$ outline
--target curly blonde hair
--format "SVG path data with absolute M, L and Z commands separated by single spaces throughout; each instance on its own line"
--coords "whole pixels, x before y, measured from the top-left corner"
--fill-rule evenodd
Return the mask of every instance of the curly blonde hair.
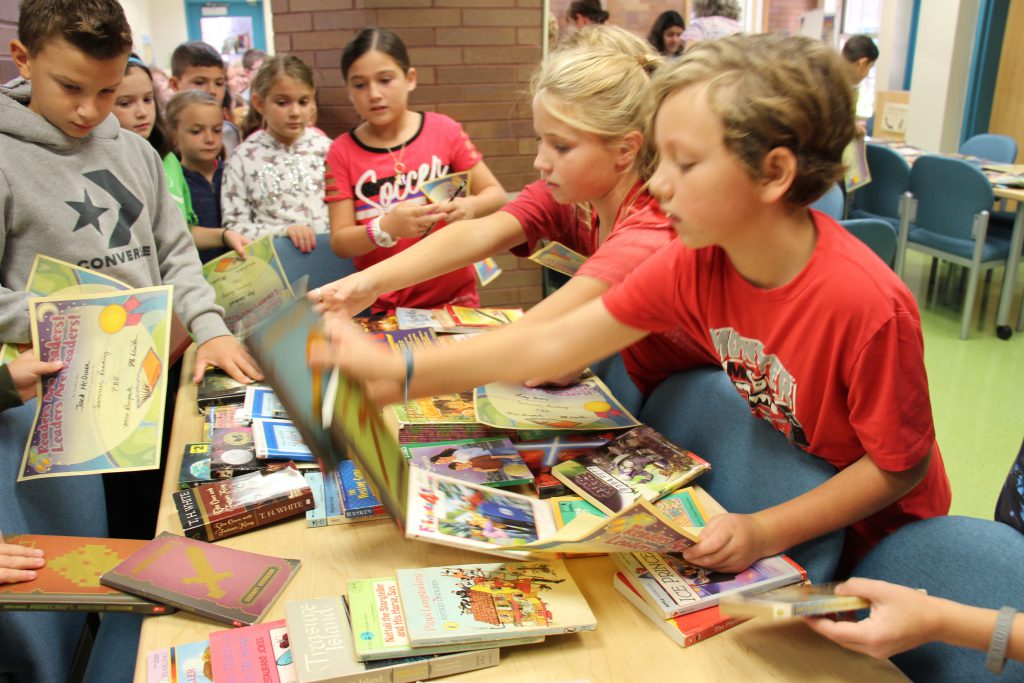
M 680 60 L 656 74 L 652 82 L 653 105 L 657 110 L 672 93 L 693 85 L 706 85 L 710 108 L 723 124 L 725 146 L 735 154 L 753 179 L 762 179 L 764 158 L 774 148 L 785 147 L 792 151 L 797 161 L 796 176 L 785 196 L 786 201 L 795 206 L 809 205 L 844 175 L 842 153 L 855 135 L 852 93 L 840 55 L 823 42 L 804 37 L 762 34 L 758 35 L 736 35 L 712 41 L 702 41 L 686 52 Z

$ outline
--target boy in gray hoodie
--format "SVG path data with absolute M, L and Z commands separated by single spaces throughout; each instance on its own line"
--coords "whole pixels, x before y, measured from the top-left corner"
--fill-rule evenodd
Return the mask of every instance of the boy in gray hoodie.
M 134 287 L 174 284 L 174 308 L 198 344 L 193 380 L 199 382 L 206 365 L 216 365 L 241 382 L 262 379 L 258 366 L 227 329 L 212 289 L 204 280 L 198 256 L 184 220 L 168 194 L 159 156 L 143 138 L 122 129 L 110 111 L 131 49 L 131 30 L 117 0 L 25 0 L 20 7 L 18 39 L 11 43 L 12 56 L 22 78 L 0 87 L 0 341 L 23 343 L 30 340 L 26 285 L 36 252 L 108 274 Z

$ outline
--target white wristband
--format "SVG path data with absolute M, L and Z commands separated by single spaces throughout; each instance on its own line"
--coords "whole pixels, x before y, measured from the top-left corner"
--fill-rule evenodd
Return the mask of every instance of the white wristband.
M 379 247 L 393 247 L 396 243 L 396 239 L 381 227 L 381 223 L 383 216 L 378 216 L 371 220 L 369 227 L 372 241 Z
M 1012 626 L 1016 609 L 1004 605 L 999 612 L 996 625 L 986 657 L 986 668 L 991 672 L 998 675 L 1002 673 L 1005 665 Z

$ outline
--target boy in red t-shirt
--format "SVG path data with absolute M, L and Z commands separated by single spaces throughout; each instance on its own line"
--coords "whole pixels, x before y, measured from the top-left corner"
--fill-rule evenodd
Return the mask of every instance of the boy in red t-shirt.
M 336 324 L 337 350 L 329 359 L 360 378 L 391 380 L 376 387 L 381 398 L 398 396 L 409 371 L 416 368 L 409 395 L 429 395 L 483 384 L 546 375 L 604 357 L 655 330 L 686 334 L 696 345 L 693 361 L 720 363 L 757 416 L 767 420 L 794 444 L 830 462 L 840 470 L 831 480 L 789 501 L 752 514 L 724 514 L 712 518 L 686 560 L 719 571 L 741 571 L 754 561 L 847 526 L 847 565 L 885 535 L 912 520 L 946 514 L 950 499 L 949 485 L 935 440 L 916 302 L 901 281 L 870 250 L 825 215 L 805 208 L 843 175 L 841 152 L 855 133 L 849 92 L 838 56 L 826 45 L 802 37 L 738 36 L 700 44 L 653 81 L 658 111 L 653 125 L 661 161 L 650 185 L 680 236 L 638 267 L 621 285 L 554 322 L 512 326 L 450 348 L 417 350 L 414 359 L 388 354 Z

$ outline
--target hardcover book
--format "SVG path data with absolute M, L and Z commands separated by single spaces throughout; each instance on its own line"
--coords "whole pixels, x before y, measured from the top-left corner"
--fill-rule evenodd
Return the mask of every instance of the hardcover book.
M 352 626 L 355 656 L 358 661 L 369 661 L 419 655 L 437 654 L 489 648 L 494 646 L 493 642 L 485 641 L 412 648 L 410 644 L 396 579 L 392 577 L 382 578 L 350 580 L 348 584 L 348 604 Z M 542 642 L 543 636 L 502 641 L 502 647 Z
M 723 615 L 718 606 L 707 607 L 687 614 L 666 619 L 662 617 L 645 602 L 638 591 L 621 572 L 616 572 L 612 585 L 633 605 L 681 647 L 687 647 L 749 620 L 745 617 Z
M 416 647 L 482 641 L 500 643 L 501 639 L 554 635 L 595 629 L 598 623 L 562 560 L 532 562 L 511 562 L 397 570 L 396 576 L 410 641 Z
M 606 444 L 573 460 L 560 463 L 552 469 L 552 474 L 572 490 L 592 503 L 607 514 L 612 514 L 626 507 L 639 497 L 653 501 L 691 481 L 711 467 L 708 463 L 688 450 L 676 446 L 651 427 L 644 425 L 625 432 Z
M 212 542 L 301 514 L 314 505 L 313 495 L 302 474 L 293 467 L 289 466 L 270 473 L 256 472 L 176 492 L 173 497 L 184 534 L 189 537 Z
M 169 648 L 149 652 L 147 656 L 147 683 L 213 683 L 212 665 L 209 641 L 200 641 L 173 646 Z
M 812 585 L 808 584 L 787 586 L 768 591 L 734 594 L 723 598 L 720 606 L 723 613 L 737 616 L 764 617 L 775 620 L 806 616 L 813 616 L 854 611 L 870 607 L 870 602 L 860 597 L 835 594 L 835 583 Z
M 46 565 L 37 571 L 37 578 L 24 582 L 0 584 L 0 611 L 113 611 L 149 614 L 165 614 L 175 612 L 175 608 L 161 604 L 100 584 L 100 575 L 117 565 L 148 542 L 139 540 L 58 536 L 25 534 L 6 538 L 6 543 L 45 551 Z
M 464 481 L 492 486 L 505 486 L 533 483 L 533 476 L 510 439 L 487 439 L 483 440 L 460 440 L 418 445 L 408 445 L 402 448 L 412 464 L 427 471 L 436 472 Z
M 446 655 L 419 656 L 358 663 L 355 658 L 352 628 L 342 596 L 329 596 L 305 600 L 289 601 L 286 605 L 286 617 L 299 683 L 407 683 L 456 674 L 499 665 L 499 652 L 498 647 Z
M 315 457 L 303 441 L 301 435 L 291 420 L 254 418 L 252 424 L 253 437 L 256 457 L 260 459 L 277 459 L 313 462 Z
M 285 619 L 240 628 L 217 631 L 210 634 L 209 644 L 213 675 L 212 680 L 218 683 L 294 683 L 297 678 Z
M 102 584 L 234 626 L 250 625 L 259 622 L 301 565 L 299 560 L 285 559 L 238 550 L 164 532 L 100 577 Z
M 179 489 L 183 490 L 198 485 L 212 483 L 213 479 L 210 465 L 212 444 L 208 442 L 185 444 L 179 476 Z
M 726 596 L 750 590 L 761 591 L 800 582 L 806 580 L 806 572 L 787 556 L 781 555 L 759 560 L 746 570 L 737 574 L 716 572 L 687 563 L 677 554 L 664 554 L 653 552 L 618 553 L 613 558 L 621 571 L 645 602 L 663 619 L 696 611 L 717 604 Z

